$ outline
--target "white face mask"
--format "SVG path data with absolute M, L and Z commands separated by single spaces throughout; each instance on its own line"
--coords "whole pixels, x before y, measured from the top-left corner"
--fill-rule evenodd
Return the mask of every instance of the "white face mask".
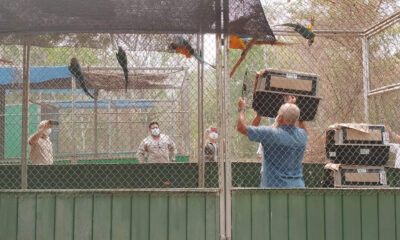
M 52 130 L 53 129 L 49 128 L 45 130 L 45 134 L 49 136 L 51 134 Z
M 211 132 L 209 135 L 210 138 L 213 139 L 217 139 L 218 138 L 218 134 L 215 132 Z
M 152 135 L 157 136 L 161 135 L 160 134 L 160 129 L 159 128 L 155 128 L 151 130 Z

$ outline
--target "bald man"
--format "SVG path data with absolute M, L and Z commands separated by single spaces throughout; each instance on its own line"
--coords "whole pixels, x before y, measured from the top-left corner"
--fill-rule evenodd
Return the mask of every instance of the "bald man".
M 301 188 L 305 187 L 303 179 L 302 168 L 302 161 L 307 142 L 308 142 L 306 126 L 304 122 L 298 121 L 300 115 L 300 111 L 296 104 L 296 98 L 293 96 L 287 96 L 287 102 L 280 107 L 276 121 L 276 126 L 271 127 L 259 126 L 262 117 L 259 114 L 252 120 L 252 126 L 246 126 L 245 114 L 246 104 L 245 100 L 241 98 L 238 103 L 239 109 L 239 113 L 237 127 L 237 131 L 247 136 L 250 141 L 260 142 L 263 148 L 263 155 L 262 162 L 263 167 L 261 177 L 261 187 L 276 188 Z

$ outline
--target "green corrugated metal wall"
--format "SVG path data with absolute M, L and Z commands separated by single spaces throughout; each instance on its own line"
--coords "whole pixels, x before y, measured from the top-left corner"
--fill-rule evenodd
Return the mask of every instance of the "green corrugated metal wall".
M 219 200 L 217 190 L 200 191 L 196 190 L 188 190 L 184 192 L 174 191 L 116 191 L 63 191 L 28 192 L 16 191 L 0 192 L 0 239 L 11 240 L 44 240 L 53 239 L 62 240 L 66 239 L 71 240 L 100 240 L 105 239 L 120 240 L 179 240 L 184 239 L 197 240 L 219 240 Z
M 21 143 L 22 121 L 22 105 L 6 105 L 5 126 L 5 159 L 12 158 L 21 158 Z M 35 104 L 29 104 L 29 121 L 28 134 L 29 136 L 36 132 L 39 119 L 38 110 L 39 112 L 39 106 Z
M 232 194 L 232 240 L 239 240 L 310 240 L 391 240 L 400 239 L 400 190 L 311 190 L 280 190 L 248 189 L 246 190 L 234 190 Z
M 185 191 L 171 190 L 159 190 L 155 191 L 145 190 L 119 190 L 79 191 L 75 190 L 65 191 L 0 191 L 0 239 L 14 240 L 81 239 L 106 239 L 175 240 L 186 239 L 219 240 L 219 199 L 218 190 L 212 189 L 206 191 L 185 189 Z M 235 189 L 232 193 L 232 240 L 287 240 L 295 239 L 320 240 L 391 240 L 400 239 L 400 190 L 328 190 L 324 189 L 284 190 L 250 189 Z

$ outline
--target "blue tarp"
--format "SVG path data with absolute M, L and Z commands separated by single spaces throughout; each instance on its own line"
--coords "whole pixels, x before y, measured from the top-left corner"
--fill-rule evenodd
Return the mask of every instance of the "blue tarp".
M 12 83 L 16 83 L 18 80 L 19 79 L 18 74 L 18 69 L 16 68 L 7 68 L 1 67 L 0 70 L 0 85 L 4 85 Z
M 53 79 L 66 78 L 70 78 L 73 76 L 72 75 L 69 71 L 67 66 L 58 66 L 56 67 L 30 67 L 30 82 L 33 83 L 37 83 L 47 81 Z
M 30 92 L 32 93 L 36 93 L 53 94 L 70 94 L 72 93 L 72 89 L 30 89 Z M 7 89 L 6 91 L 6 95 L 7 94 L 15 92 L 19 92 L 22 93 L 23 90 L 19 89 Z M 77 94 L 85 94 L 85 92 L 84 91 L 80 89 L 76 89 L 75 92 Z M 91 89 L 89 89 L 89 92 L 93 94 L 94 94 L 94 91 Z
M 38 83 L 43 82 L 54 79 L 67 78 L 71 78 L 72 76 L 68 69 L 68 66 L 47 66 L 43 67 L 30 67 L 30 83 Z M 21 84 L 21 79 L 22 73 L 18 74 L 20 70 L 14 67 L 13 68 L 7 67 L 9 68 L 2 67 L 0 70 L 0 85 L 6 85 L 12 83 L 16 83 L 20 82 Z

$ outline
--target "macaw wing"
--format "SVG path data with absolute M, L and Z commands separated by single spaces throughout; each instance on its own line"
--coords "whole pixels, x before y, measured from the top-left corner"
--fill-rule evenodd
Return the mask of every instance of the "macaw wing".
M 189 42 L 182 37 L 183 36 L 179 36 L 177 37 L 178 41 L 178 46 L 184 46 L 189 45 Z
M 302 32 L 299 32 L 303 37 L 307 39 L 311 39 L 315 37 L 315 34 L 310 30 L 304 27 L 303 28 L 301 31 Z
M 68 69 L 72 75 L 76 78 L 77 78 L 77 74 L 75 68 L 72 66 L 68 66 Z

